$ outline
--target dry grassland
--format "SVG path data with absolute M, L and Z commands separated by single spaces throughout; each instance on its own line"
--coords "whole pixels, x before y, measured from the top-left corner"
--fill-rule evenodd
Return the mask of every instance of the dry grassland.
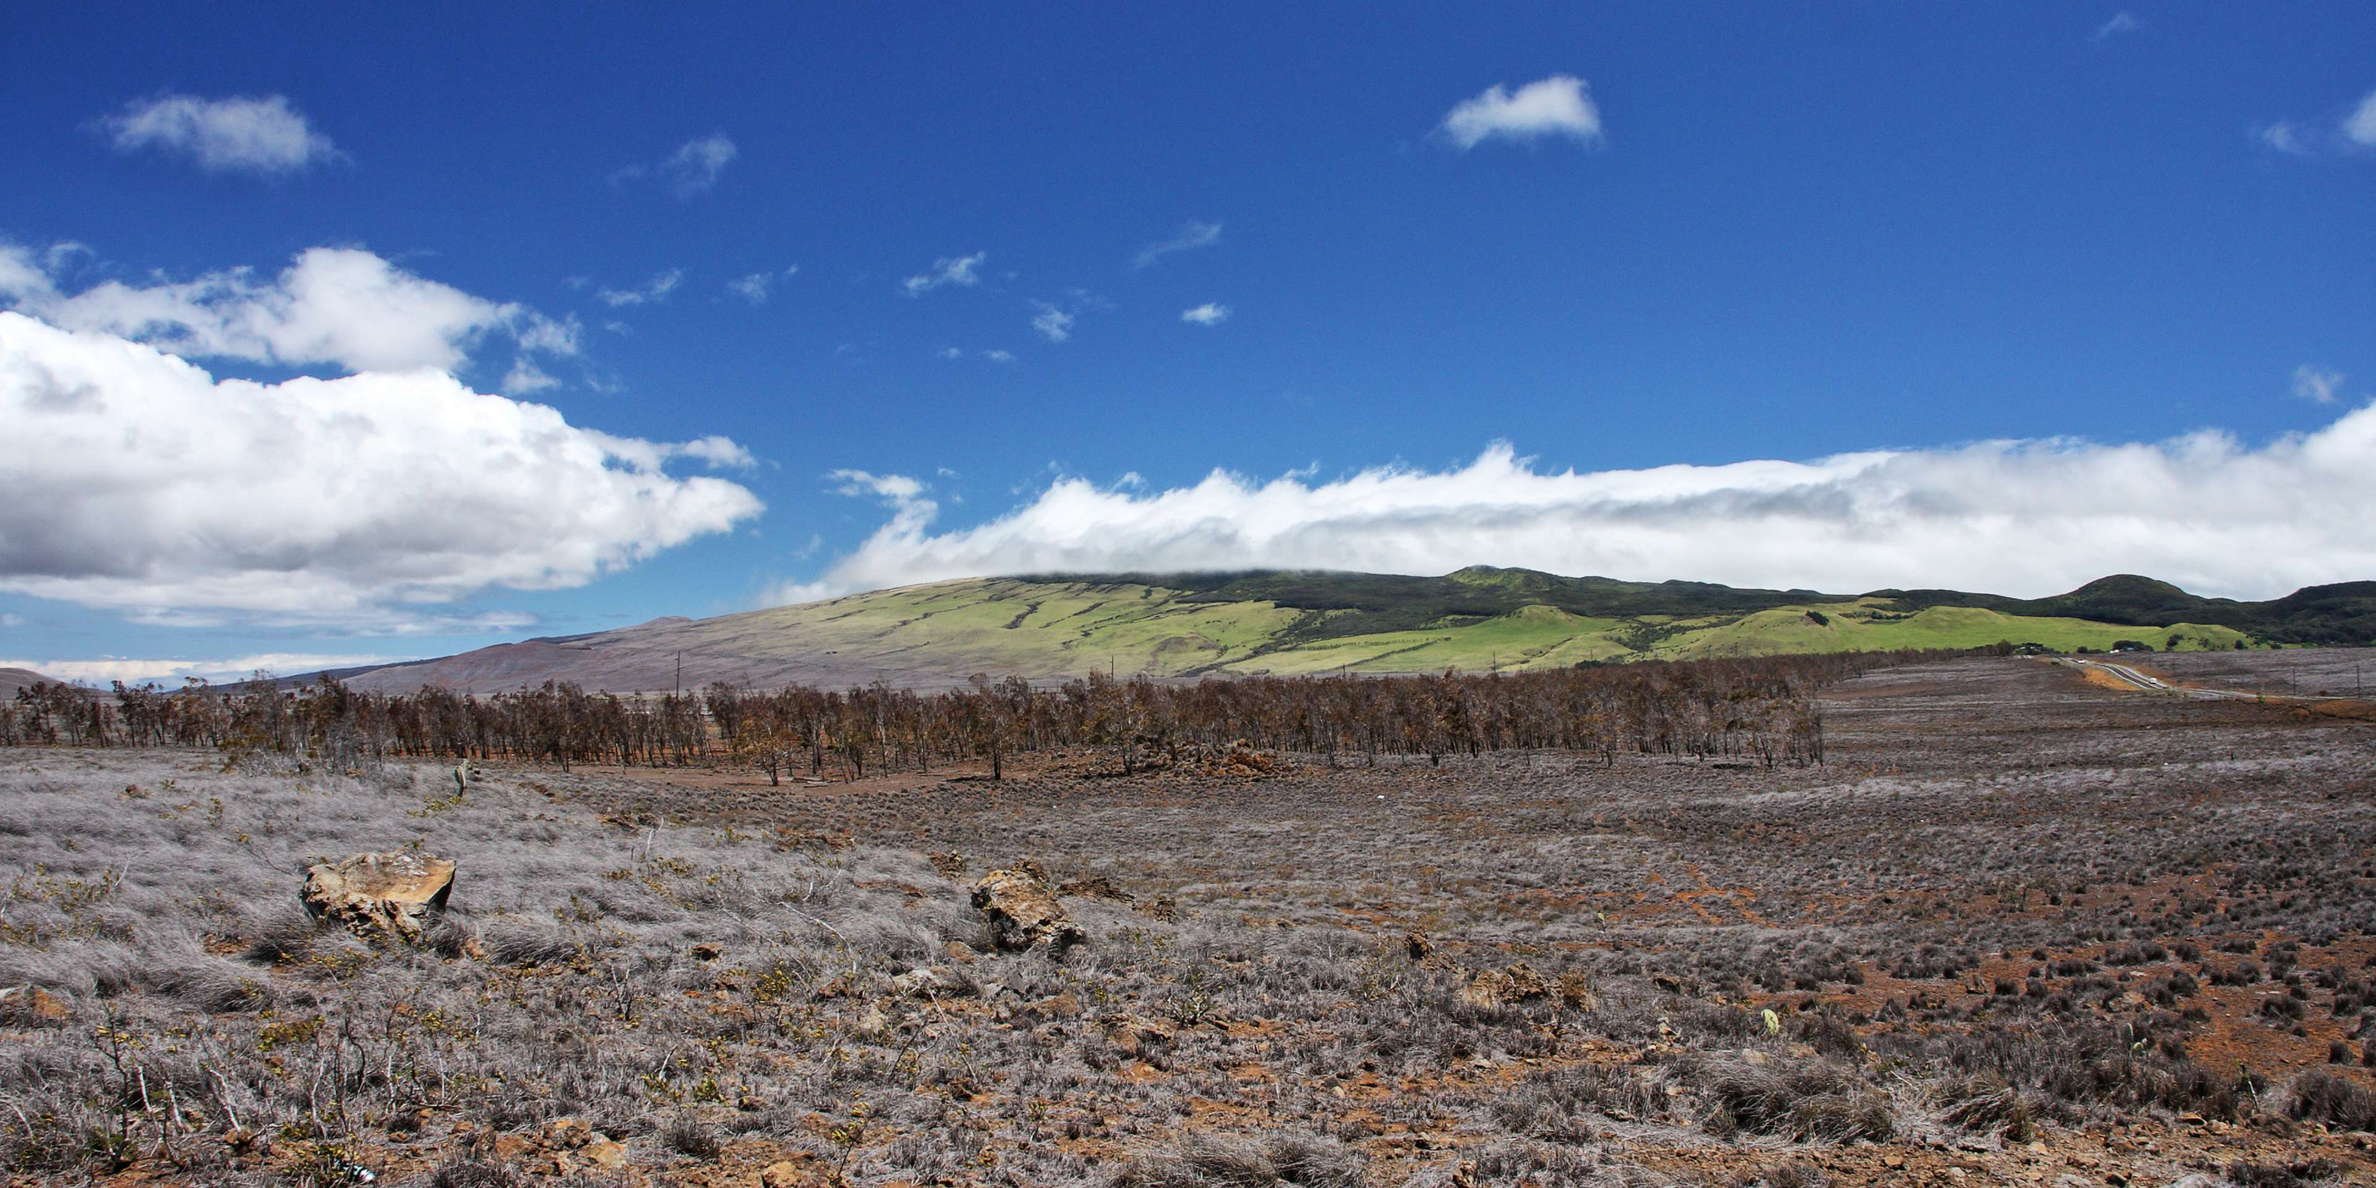
M 29 1183 L 510 1185 L 1329 1185 L 2308 1184 L 2376 1181 L 2376 730 L 2268 706 L 2114 693 L 2050 666 L 2005 658 L 1884 669 L 1827 691 L 1828 765 L 1801 769 L 1544 753 L 1338 769 L 1307 759 L 1266 777 L 1111 772 L 1085 754 L 990 782 L 969 771 L 780 789 L 740 773 L 489 768 L 459 797 L 449 768 L 398 764 L 355 776 L 235 768 L 206 752 L 26 748 L 0 754 L 0 985 L 19 988 L 0 1001 L 0 1166 Z M 310 923 L 295 896 L 307 858 L 411 845 L 461 862 L 451 909 L 420 949 L 377 948 Z M 984 872 L 1028 860 L 1043 866 L 1090 937 L 1064 954 L 991 952 L 966 890 Z

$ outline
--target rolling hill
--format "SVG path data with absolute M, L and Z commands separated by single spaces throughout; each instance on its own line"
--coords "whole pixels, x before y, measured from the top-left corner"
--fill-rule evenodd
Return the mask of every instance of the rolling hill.
M 2193 650 L 2294 643 L 2364 643 L 2376 637 L 2376 582 L 2313 588 L 2265 603 L 2204 599 L 2144 577 L 2111 576 L 2055 598 L 2028 600 L 1934 590 L 1841 595 L 1678 582 L 1644 583 L 1477 566 L 1439 577 L 1271 571 L 1203 574 L 1047 575 L 953 580 L 697 620 L 669 618 L 599 633 L 525 640 L 437 659 L 328 673 L 360 689 L 403 690 L 431 686 L 488 693 L 556 679 L 626 693 L 723 681 L 750 686 L 888 684 L 927 688 L 962 683 L 976 673 L 1048 680 L 1099 670 L 1170 677 L 1266 673 L 1493 671 L 1640 659 L 2035 643 L 2057 650 L 2107 649 L 2122 640 Z

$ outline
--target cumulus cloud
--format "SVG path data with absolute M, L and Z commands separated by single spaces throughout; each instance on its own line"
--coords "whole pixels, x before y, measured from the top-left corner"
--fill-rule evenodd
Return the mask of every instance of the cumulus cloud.
M 19 312 L 0 312 L 0 422 L 10 427 L 0 478 L 0 589 L 148 616 L 213 609 L 305 620 L 398 624 L 428 607 L 489 588 L 546 589 L 574 586 L 702 535 L 726 530 L 763 510 L 749 489 L 715 477 L 670 475 L 661 466 L 674 457 L 741 465 L 749 456 L 722 437 L 675 445 L 612 436 L 569 424 L 555 408 L 472 391 L 448 374 L 428 368 L 265 383 L 216 378 L 191 363 L 103 329 L 67 329 Z
M 892 519 L 815 582 L 778 589 L 778 597 L 807 598 L 961 576 L 1061 571 L 1180 571 L 1275 567 L 1433 574 L 1481 563 L 1648 580 L 1684 578 L 1753 586 L 1855 592 L 1887 587 L 1952 587 L 2028 596 L 2058 593 L 2110 572 L 2145 572 L 2202 593 L 2255 598 L 2376 573 L 2376 524 L 2346 509 L 2376 505 L 2376 404 L 2314 432 L 2251 448 L 2211 430 L 2152 444 L 2098 444 L 2074 440 L 1994 441 L 1949 448 L 1854 453 L 1804 462 L 1764 460 L 1581 473 L 1549 470 L 1497 443 L 1467 464 L 1439 471 L 1387 465 L 1326 482 L 1295 474 L 1265 481 L 1216 470 L 1194 485 L 1149 493 L 1060 478 L 1019 508 L 980 526 L 933 532 L 936 507 L 921 493 L 864 488 L 894 509 Z
M 1182 312 L 1180 317 L 1183 322 L 1206 326 L 1213 326 L 1229 319 L 1232 312 L 1230 307 L 1224 304 L 1208 302 Z
M 664 301 L 680 285 L 685 271 L 680 268 L 667 270 L 657 273 L 641 287 L 629 289 L 601 288 L 595 294 L 597 299 L 614 308 Z
M 330 139 L 316 132 L 285 96 L 276 95 L 211 99 L 181 93 L 130 103 L 122 112 L 101 122 L 117 150 L 128 152 L 151 149 L 186 158 L 211 171 L 289 174 L 340 156 Z
M 901 286 L 906 295 L 915 297 L 945 286 L 972 287 L 980 283 L 978 269 L 988 256 L 985 251 L 962 257 L 937 259 L 930 269 L 905 279 Z
M 1003 349 L 992 349 L 984 352 L 983 357 L 990 361 L 998 363 L 1013 363 L 1016 357 L 1010 351 Z
M 1602 138 L 1602 119 L 1583 79 L 1568 75 L 1554 75 L 1525 85 L 1513 92 L 1498 84 L 1454 106 L 1441 121 L 1438 131 L 1464 152 L 1487 139 L 1533 140 L 1560 136 L 1594 144 Z
M 1051 304 L 1037 302 L 1037 311 L 1031 321 L 1032 328 L 1051 343 L 1061 343 L 1069 340 L 1076 315 Z
M 2091 40 L 2102 42 L 2119 35 L 2133 33 L 2142 28 L 2142 22 L 2132 13 L 2122 9 L 2098 27 Z
M 545 317 L 519 304 L 493 302 L 415 275 L 364 249 L 317 247 L 301 252 L 279 276 L 263 281 L 247 268 L 235 268 L 180 282 L 161 279 L 144 286 L 110 280 L 70 295 L 53 278 L 57 255 L 0 243 L 0 303 L 60 327 L 133 339 L 182 356 L 234 359 L 299 367 L 327 364 L 350 370 L 456 369 L 472 349 L 492 338 L 510 338 L 519 350 L 566 356 L 577 352 L 575 324 Z
M 1155 263 L 1166 255 L 1211 246 L 1219 242 L 1223 229 L 1220 223 L 1191 220 L 1172 237 L 1144 247 L 1135 257 L 1134 266 L 1143 269 Z
M 739 155 L 735 142 L 723 133 L 714 133 L 686 142 L 657 163 L 629 165 L 613 172 L 609 180 L 615 185 L 648 177 L 654 178 L 678 199 L 690 199 L 714 188 L 728 165 Z
M 2331 368 L 2305 363 L 2295 369 L 2292 376 L 2292 391 L 2295 396 L 2318 403 L 2332 403 L 2336 400 L 2340 386 L 2346 378 L 2344 374 Z

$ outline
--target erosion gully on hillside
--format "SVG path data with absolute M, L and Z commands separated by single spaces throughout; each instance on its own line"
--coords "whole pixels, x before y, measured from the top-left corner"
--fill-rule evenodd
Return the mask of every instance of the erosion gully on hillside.
M 2291 707 L 2115 692 L 2043 663 L 1992 658 L 1887 668 L 1827 690 L 1828 765 L 1799 768 L 1546 753 L 1330 769 L 1322 762 L 1121 775 L 1096 756 L 1055 756 L 995 784 L 973 769 L 780 789 L 745 772 L 492 768 L 460 796 L 446 768 L 396 766 L 358 778 L 225 770 L 207 753 L 38 750 L 0 754 L 0 861 L 16 874 L 0 922 L 0 981 L 42 990 L 0 1013 L 0 1142 L 26 1182 L 356 1183 L 493 1184 L 2102 1184 L 2375 1182 L 2376 728 Z M 302 858 L 410 842 L 461 862 L 450 914 L 423 949 L 375 948 L 308 928 L 293 899 Z M 989 952 L 965 893 L 980 874 L 1027 861 L 1043 867 L 1089 935 L 1062 956 Z

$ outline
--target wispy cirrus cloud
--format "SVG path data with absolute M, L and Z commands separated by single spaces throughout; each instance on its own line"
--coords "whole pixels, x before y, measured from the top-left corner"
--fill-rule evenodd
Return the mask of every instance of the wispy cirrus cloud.
M 2334 369 L 2313 364 L 2305 363 L 2296 367 L 2292 375 L 2292 392 L 2296 397 L 2323 404 L 2330 404 L 2336 401 L 2341 386 L 2346 377 L 2343 373 Z
M 2059 438 L 1855 453 L 1802 462 L 1775 460 L 1590 472 L 1548 469 L 1499 442 L 1468 463 L 1439 470 L 1384 465 L 1328 481 L 1297 473 L 1264 480 L 1217 470 L 1191 485 L 1149 492 L 1062 477 L 1007 514 L 973 527 L 934 531 L 938 508 L 918 489 L 868 489 L 894 509 L 892 519 L 815 581 L 779 588 L 778 597 L 816 597 L 952 577 L 1037 572 L 1187 571 L 1269 567 L 1436 574 L 1479 563 L 1646 580 L 1682 577 L 1750 586 L 1856 592 L 1889 587 L 1952 587 L 2031 596 L 2057 593 L 2113 571 L 2148 573 L 2205 594 L 2260 598 L 2376 572 L 2376 522 L 2331 509 L 2376 505 L 2376 404 L 2314 431 L 2253 448 L 2212 430 L 2152 443 L 2104 444 Z
M 689 140 L 655 163 L 629 165 L 613 172 L 609 179 L 614 186 L 649 178 L 655 180 L 678 200 L 688 200 L 714 189 L 728 167 L 739 155 L 738 145 L 729 137 L 721 132 Z
M 318 132 L 284 95 L 214 98 L 183 94 L 169 94 L 130 103 L 119 113 L 99 122 L 118 151 L 154 150 L 185 158 L 210 171 L 284 175 L 340 158 L 340 154 L 328 137 Z
M 2372 91 L 2359 101 L 2352 111 L 2342 122 L 2341 132 L 2345 139 L 2356 146 L 2365 147 L 2376 146 L 2376 91 Z
M 904 279 L 901 288 L 907 296 L 916 297 L 943 287 L 974 287 L 980 284 L 979 268 L 986 260 L 988 252 L 982 251 L 966 256 L 939 258 L 929 269 Z
M 767 301 L 776 282 L 797 275 L 800 269 L 796 264 L 777 272 L 755 272 L 738 277 L 726 282 L 727 291 L 754 305 L 763 304 Z
M 1039 302 L 1031 322 L 1032 329 L 1051 343 L 1062 343 L 1069 340 L 1077 318 L 1076 314 L 1049 303 Z
M 1142 248 L 1134 258 L 1134 268 L 1144 269 L 1156 263 L 1165 256 L 1212 246 L 1220 242 L 1223 228 L 1221 223 L 1191 220 L 1172 236 Z
M 656 273 L 642 286 L 624 289 L 606 287 L 597 289 L 595 295 L 597 299 L 614 308 L 664 302 L 682 282 L 686 271 L 681 268 L 673 268 Z
M 2122 10 L 2117 12 L 2098 27 L 2090 40 L 2100 43 L 2117 36 L 2134 33 L 2143 28 L 2142 22 L 2130 11 Z
M 2258 126 L 2252 130 L 2253 138 L 2267 148 L 2290 155 L 2309 156 L 2325 152 L 2355 153 L 2376 147 L 2376 90 L 2372 90 L 2358 100 L 2329 127 L 2322 122 L 2307 126 L 2300 121 L 2281 120 Z
M 1488 139 L 1527 141 L 1562 137 L 1593 145 L 1603 140 L 1602 116 L 1583 79 L 1562 73 L 1529 83 L 1512 92 L 1500 83 L 1454 106 L 1438 124 L 1438 133 L 1463 152 Z

